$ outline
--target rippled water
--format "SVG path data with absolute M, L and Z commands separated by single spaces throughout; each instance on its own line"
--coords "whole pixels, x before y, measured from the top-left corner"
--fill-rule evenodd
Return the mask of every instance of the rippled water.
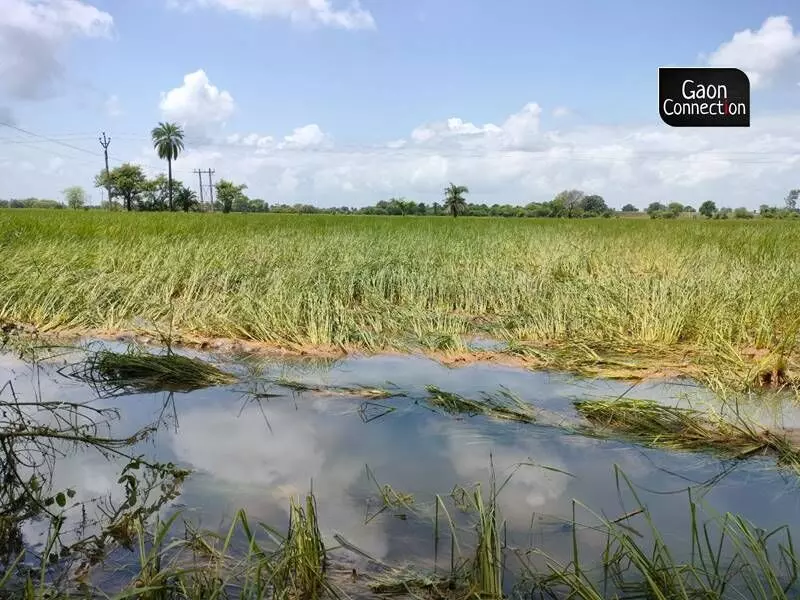
M 200 525 L 214 529 L 224 526 L 239 507 L 252 519 L 285 528 L 289 497 L 308 491 L 313 484 L 325 537 L 338 533 L 376 558 L 392 563 L 410 560 L 427 565 L 434 554 L 432 510 L 435 494 L 448 495 L 454 486 L 488 482 L 491 460 L 500 481 L 522 462 L 540 465 L 519 467 L 499 496 L 499 506 L 508 524 L 509 544 L 525 547 L 535 546 L 567 561 L 571 550 L 573 498 L 612 519 L 633 508 L 631 492 L 618 486 L 614 465 L 628 475 L 668 542 L 683 543 L 688 532 L 687 488 L 720 478 L 713 486 L 703 489 L 704 499 L 714 511 L 739 513 L 762 528 L 800 524 L 800 498 L 796 477 L 778 472 L 769 458 L 732 463 L 707 455 L 647 449 L 620 441 L 589 438 L 559 428 L 497 421 L 483 416 L 459 417 L 437 413 L 423 403 L 426 384 L 468 396 L 506 388 L 551 415 L 577 420 L 571 401 L 580 398 L 617 396 L 629 390 L 628 383 L 593 380 L 479 364 L 450 369 L 425 358 L 392 355 L 334 361 L 232 361 L 221 365 L 243 376 L 240 383 L 182 394 L 139 394 L 91 401 L 94 406 L 119 408 L 121 419 L 110 424 L 112 435 L 125 436 L 153 422 L 161 423 L 156 434 L 136 449 L 147 456 L 193 469 L 175 506 Z M 57 374 L 58 360 L 35 368 L 8 354 L 0 356 L 0 382 L 11 380 L 19 397 L 84 401 L 94 398 L 93 389 Z M 119 496 L 119 463 L 89 450 L 60 457 L 52 481 L 56 488 L 73 487 L 78 502 L 107 494 Z M 357 396 L 295 391 L 266 381 L 281 377 L 319 386 L 377 386 L 400 390 L 408 396 L 368 402 Z M 367 466 L 379 482 L 413 495 L 421 517 L 399 518 L 389 511 L 369 520 L 378 507 L 376 483 L 368 477 Z M 699 388 L 680 382 L 639 385 L 628 395 L 671 402 L 707 399 Z M 581 528 L 578 533 L 586 556 L 600 551 L 606 539 Z M 42 540 L 44 524 L 28 523 L 23 531 L 31 544 Z M 576 520 L 594 525 L 598 521 L 579 508 Z M 762 409 L 762 417 L 769 420 L 781 411 Z

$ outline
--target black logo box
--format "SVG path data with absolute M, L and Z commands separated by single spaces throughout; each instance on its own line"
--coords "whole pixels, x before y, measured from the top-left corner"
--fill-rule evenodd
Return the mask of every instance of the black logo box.
M 750 82 L 748 77 L 742 70 L 735 68 L 684 68 L 662 67 L 659 70 L 659 114 L 666 124 L 673 127 L 750 127 Z

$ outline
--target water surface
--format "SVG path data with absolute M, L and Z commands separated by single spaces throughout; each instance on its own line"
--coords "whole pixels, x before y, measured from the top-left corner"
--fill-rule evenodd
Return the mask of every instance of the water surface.
M 164 462 L 170 461 L 193 471 L 173 506 L 204 528 L 222 529 L 239 507 L 252 519 L 285 529 L 290 498 L 315 490 L 321 526 L 328 541 L 335 532 L 374 557 L 387 562 L 430 564 L 434 555 L 433 508 L 436 495 L 448 496 L 455 486 L 488 485 L 491 464 L 499 481 L 514 473 L 498 497 L 510 545 L 541 548 L 559 559 L 569 561 L 572 539 L 573 498 L 611 519 L 624 514 L 634 506 L 632 495 L 615 476 L 615 466 L 627 476 L 653 515 L 667 542 L 685 543 L 689 527 L 686 490 L 691 487 L 713 511 L 738 513 L 765 529 L 800 523 L 800 500 L 796 477 L 777 471 L 772 460 L 725 461 L 710 455 L 647 449 L 621 441 L 585 437 L 563 428 L 442 414 L 424 404 L 426 384 L 468 396 L 505 388 L 547 413 L 548 424 L 578 420 L 570 402 L 580 398 L 607 398 L 624 394 L 674 403 L 711 403 L 710 395 L 688 382 L 643 383 L 631 391 L 629 383 L 587 379 L 480 364 L 449 368 L 423 358 L 397 355 L 351 358 L 339 361 L 228 360 L 221 365 L 242 377 L 239 383 L 187 393 L 159 393 L 100 398 L 90 386 L 67 379 L 56 370 L 68 357 L 31 366 L 9 354 L 0 355 L 0 382 L 11 381 L 20 398 L 60 399 L 119 409 L 120 418 L 108 424 L 110 434 L 123 437 L 156 422 L 159 429 L 134 452 Z M 57 462 L 52 482 L 55 489 L 74 488 L 77 502 L 108 495 L 120 499 L 119 472 L 124 461 L 109 459 L 92 450 L 68 451 Z M 366 386 L 399 390 L 406 396 L 368 402 L 357 394 L 297 391 L 273 382 L 279 378 L 327 388 Z M 388 510 L 373 518 L 380 506 L 377 486 L 369 472 L 381 483 L 414 496 L 416 515 Z M 585 558 L 601 552 L 604 536 L 578 528 Z M 42 542 L 45 524 L 28 522 L 23 530 L 30 544 Z M 764 410 L 756 410 L 763 418 L 796 420 L 796 410 Z M 579 507 L 577 521 L 596 525 L 597 519 Z M 457 515 L 458 524 L 468 527 L 469 515 Z M 630 524 L 647 529 L 634 518 Z

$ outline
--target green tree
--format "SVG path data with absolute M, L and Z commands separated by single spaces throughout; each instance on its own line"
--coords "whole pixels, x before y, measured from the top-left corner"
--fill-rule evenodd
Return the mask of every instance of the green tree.
M 759 209 L 759 213 L 762 217 L 769 218 L 774 218 L 779 216 L 779 210 L 777 207 L 773 207 L 765 204 L 761 204 Z
M 621 212 L 638 212 L 638 208 L 633 205 L 629 203 L 623 206 L 621 210 L 623 211 Z
M 603 197 L 598 195 L 589 195 L 582 198 L 580 205 L 583 211 L 587 213 L 598 214 L 596 215 L 607 213 L 608 208 Z
M 581 204 L 584 198 L 584 191 L 574 190 L 565 190 L 561 192 L 555 197 L 551 203 L 552 209 L 552 216 L 557 217 L 563 217 L 572 218 L 580 215 L 582 212 Z
M 199 204 L 196 193 L 191 189 L 182 185 L 177 190 L 175 197 L 175 203 L 177 207 L 185 212 L 199 208 Z
M 233 212 L 251 212 L 252 205 L 250 200 L 244 193 L 240 193 L 235 196 L 232 203 L 231 210 Z
M 800 198 L 800 189 L 792 189 L 787 195 L 785 199 L 785 205 L 787 210 L 792 211 L 797 210 L 797 206 L 798 198 Z
M 175 123 L 161 122 L 151 132 L 152 141 L 159 158 L 167 160 L 168 164 L 168 183 L 169 209 L 173 211 L 173 191 L 172 168 L 172 162 L 177 159 L 179 154 L 184 148 L 183 138 L 184 134 L 183 129 Z
M 110 191 L 111 197 L 121 197 L 125 203 L 126 210 L 131 211 L 133 208 L 134 201 L 138 201 L 147 186 L 147 179 L 140 166 L 126 163 L 109 171 L 107 176 L 105 170 L 96 176 L 95 181 L 96 187 L 105 187 Z
M 754 217 L 751 211 L 744 207 L 740 207 L 735 209 L 733 214 L 734 218 L 741 219 L 750 219 Z
M 690 205 L 684 205 L 682 211 L 682 212 L 693 213 L 698 212 Z
M 682 212 L 683 212 L 684 208 L 683 204 L 678 202 L 673 202 L 668 205 L 667 210 L 671 213 L 676 217 Z
M 63 191 L 67 204 L 70 208 L 77 209 L 83 208 L 86 203 L 87 194 L 83 188 L 79 186 L 71 186 Z
M 142 194 L 138 201 L 139 209 L 149 211 L 162 211 L 168 209 L 168 204 L 169 194 L 171 189 L 180 190 L 183 186 L 182 182 L 173 180 L 171 184 L 165 175 L 161 174 L 156 177 L 147 181 Z
M 662 213 L 668 209 L 662 204 L 658 202 L 653 202 L 647 206 L 646 213 L 653 218 L 657 217 L 661 213 Z
M 453 217 L 457 217 L 458 213 L 463 211 L 466 207 L 466 201 L 464 197 L 465 194 L 469 193 L 469 190 L 467 186 L 458 186 L 452 183 L 444 190 L 444 207 L 449 210 Z
M 701 204 L 698 212 L 705 217 L 710 218 L 714 216 L 717 212 L 717 208 L 715 202 L 708 200 Z
M 230 213 L 235 203 L 241 202 L 242 197 L 246 198 L 242 190 L 247 189 L 247 185 L 243 184 L 238 186 L 227 180 L 222 179 L 215 184 L 217 196 L 217 201 L 221 204 L 223 213 Z

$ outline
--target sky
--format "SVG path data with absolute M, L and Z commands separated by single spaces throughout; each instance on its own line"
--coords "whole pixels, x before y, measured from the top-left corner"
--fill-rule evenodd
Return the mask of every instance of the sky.
M 449 182 L 469 186 L 471 202 L 524 204 L 549 200 L 564 188 L 602 195 L 611 207 L 676 201 L 697 206 L 706 199 L 729 207 L 781 204 L 788 190 L 800 184 L 800 21 L 800 5 L 794 0 L 677 0 L 661 3 L 634 0 L 501 0 L 71 0 L 0 0 L 0 198 L 43 197 L 61 200 L 64 187 L 83 185 L 96 205 L 102 197 L 93 180 L 104 164 L 98 137 L 104 130 L 110 138 L 110 166 L 135 161 L 151 176 L 167 170 L 153 151 L 148 132 L 160 121 L 180 122 L 186 132 L 186 148 L 174 165 L 174 177 L 197 189 L 196 169 L 214 169 L 214 177 L 247 184 L 247 194 L 270 203 L 362 206 L 395 196 L 434 203 Z M 751 128 L 670 128 L 659 119 L 657 74 L 661 66 L 723 66 L 744 69 L 751 85 Z

